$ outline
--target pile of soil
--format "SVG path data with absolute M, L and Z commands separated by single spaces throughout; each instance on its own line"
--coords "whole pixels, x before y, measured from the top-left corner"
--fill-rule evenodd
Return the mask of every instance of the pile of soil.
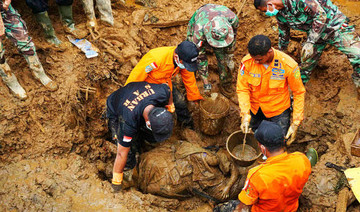
M 155 1 L 143 4 L 157 7 L 142 7 L 124 3 L 118 0 L 112 0 L 115 26 L 109 27 L 99 23 L 100 39 L 95 39 L 90 36 L 86 38 L 101 50 L 98 57 L 89 59 L 78 49 L 72 46 L 62 52 L 54 50 L 47 45 L 40 27 L 24 1 L 13 1 L 13 5 L 20 13 L 27 24 L 30 34 L 37 48 L 37 52 L 46 72 L 59 84 L 59 90 L 52 92 L 47 91 L 31 74 L 26 62 L 9 40 L 5 40 L 6 57 L 11 68 L 21 84 L 27 92 L 29 97 L 26 101 L 19 101 L 12 96 L 4 83 L 0 81 L 0 203 L 4 211 L 20 210 L 48 211 L 52 210 L 71 211 L 96 210 L 145 211 L 187 210 L 212 211 L 211 207 L 206 200 L 198 197 L 182 200 L 167 199 L 139 192 L 133 187 L 116 194 L 112 193 L 110 179 L 116 148 L 109 140 L 104 112 L 107 97 L 125 83 L 127 76 L 143 55 L 151 49 L 162 46 L 174 46 L 184 40 L 186 33 L 186 23 L 197 8 L 210 1 L 173 0 Z M 296 143 L 292 144 L 288 151 L 304 151 L 311 146 L 318 150 L 320 160 L 314 168 L 300 200 L 300 211 L 335 211 L 337 194 L 341 186 L 341 175 L 335 170 L 326 168 L 324 164 L 328 161 L 346 167 L 360 167 L 360 158 L 351 156 L 350 151 L 351 138 L 360 126 L 360 102 L 350 76 L 352 69 L 345 55 L 329 46 L 324 52 L 306 87 L 305 119 L 300 126 Z M 242 57 L 247 53 L 246 44 L 254 35 L 261 34 L 269 36 L 275 48 L 278 40 L 276 19 L 265 16 L 254 9 L 252 1 L 247 1 L 239 16 L 240 26 L 237 36 L 237 49 L 235 53 L 235 64 L 239 65 Z M 239 109 L 236 94 L 231 100 L 229 115 L 226 118 L 224 128 L 219 135 L 211 136 L 201 135 L 202 145 L 213 145 L 221 148 L 225 146 L 226 138 L 240 127 Z M 58 37 L 64 42 L 68 42 L 61 24 L 55 1 L 50 1 L 49 14 Z M 298 61 L 302 43 L 306 38 L 304 33 L 293 31 L 288 53 Z M 212 83 L 214 92 L 218 92 L 219 80 L 215 55 L 209 54 L 210 83 Z M 360 25 L 360 14 L 348 8 L 347 3 L 334 2 L 351 20 L 350 24 Z M 75 1 L 73 7 L 74 19 L 79 28 L 84 27 L 86 20 L 80 1 Z M 237 14 L 242 3 L 236 0 L 217 0 L 215 4 L 222 4 L 230 8 Z M 199 107 L 189 104 L 197 132 L 199 123 Z M 348 210 L 357 212 L 360 208 L 359 204 L 352 204 Z M 181 137 L 177 127 L 171 140 Z M 359 1 L 351 1 L 352 8 L 359 5 Z M 237 71 L 233 75 L 233 84 L 235 88 Z M 197 83 L 202 93 L 202 81 L 198 79 Z

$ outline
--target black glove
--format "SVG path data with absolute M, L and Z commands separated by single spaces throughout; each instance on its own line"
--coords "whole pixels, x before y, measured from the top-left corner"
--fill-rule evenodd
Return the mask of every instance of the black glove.
M 111 184 L 113 189 L 114 194 L 115 193 L 119 193 L 122 189 L 122 184 Z

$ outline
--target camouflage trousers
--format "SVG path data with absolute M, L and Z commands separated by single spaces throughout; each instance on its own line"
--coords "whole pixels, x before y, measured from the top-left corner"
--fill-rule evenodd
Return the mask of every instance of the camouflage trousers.
M 305 61 L 301 58 L 301 76 L 303 83 L 306 83 L 309 79 L 311 72 L 316 66 L 321 55 L 327 44 L 333 45 L 342 52 L 346 54 L 352 66 L 353 66 L 354 72 L 352 75 L 354 82 L 360 82 L 360 38 L 355 30 L 354 26 L 349 26 L 345 27 L 341 27 L 338 31 L 336 31 L 333 37 L 327 40 L 320 40 L 314 44 L 314 53 L 310 58 Z
M 105 22 L 111 24 L 112 26 L 114 22 L 113 13 L 112 15 L 111 1 L 109 0 L 96 0 L 96 3 L 96 4 L 101 16 L 100 19 Z M 84 10 L 89 20 L 91 20 L 95 19 L 94 2 L 95 0 L 81 0 L 83 4 Z
M 17 11 L 10 5 L 8 9 L 8 10 L 1 9 L 1 14 L 4 24 L 6 37 L 10 39 L 14 44 L 17 48 L 20 53 L 24 55 L 32 56 L 36 54 L 36 51 L 35 46 L 31 39 L 32 38 L 28 35 L 28 31 L 26 25 L 26 24 Z M 0 48 L 0 58 L 2 62 L 5 51 L 2 42 L 1 41 Z
M 203 46 L 199 49 L 199 55 L 197 60 L 198 66 L 198 70 L 200 75 L 203 80 L 208 78 L 209 73 L 208 72 L 208 61 L 206 53 L 206 51 L 212 49 L 217 59 L 218 73 L 219 73 L 220 83 L 226 83 L 231 82 L 232 78 L 231 72 L 228 67 L 227 61 L 232 60 L 229 55 L 233 55 L 233 54 L 235 50 L 235 39 L 234 42 L 229 45 L 228 47 L 224 48 L 216 48 L 210 47 L 210 45 L 204 42 Z

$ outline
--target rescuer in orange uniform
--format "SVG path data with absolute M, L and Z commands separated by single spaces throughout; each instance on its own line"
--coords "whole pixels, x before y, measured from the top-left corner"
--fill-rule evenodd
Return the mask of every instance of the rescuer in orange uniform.
M 183 96 L 172 83 L 171 78 L 179 73 L 180 73 L 187 93 L 187 97 L 188 101 L 195 101 L 203 99 L 196 84 L 195 74 L 194 73 L 197 69 L 197 59 L 199 52 L 195 44 L 188 41 L 184 41 L 177 46 L 163 47 L 153 49 L 143 56 L 139 62 L 131 72 L 127 80 L 125 85 L 131 82 L 145 81 L 149 83 L 157 83 L 155 84 L 168 83 L 172 91 L 175 110 L 177 115 L 177 119 L 180 123 L 182 127 L 188 127 L 193 128 L 193 121 L 187 107 L 185 99 Z
M 240 128 L 245 133 L 249 132 L 250 127 L 255 132 L 263 119 L 277 123 L 283 130 L 286 140 L 290 137 L 288 145 L 294 141 L 298 127 L 303 118 L 305 89 L 301 80 L 298 64 L 289 56 L 282 52 L 271 47 L 271 41 L 267 36 L 261 35 L 257 35 L 250 40 L 248 44 L 248 50 L 250 54 L 245 56 L 239 69 L 237 83 L 237 92 L 242 121 Z M 294 100 L 293 109 L 293 118 L 290 126 L 290 99 L 289 86 L 292 91 Z
M 281 127 L 275 123 L 264 120 L 261 123 L 255 133 L 255 138 L 258 140 L 261 151 L 267 158 L 265 162 L 249 170 L 244 187 L 239 196 L 240 201 L 235 210 L 240 212 L 243 208 L 250 207 L 252 212 L 265 211 L 284 211 L 288 212 L 296 211 L 298 207 L 298 200 L 302 192 L 304 186 L 308 179 L 311 172 L 311 165 L 309 160 L 303 153 L 297 152 L 288 154 L 285 150 L 285 142 Z

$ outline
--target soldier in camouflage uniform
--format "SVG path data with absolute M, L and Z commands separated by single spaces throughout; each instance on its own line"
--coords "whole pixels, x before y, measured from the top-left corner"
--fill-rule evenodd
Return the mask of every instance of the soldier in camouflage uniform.
M 46 75 L 38 57 L 35 48 L 34 44 L 28 34 L 25 22 L 22 19 L 20 15 L 11 5 L 10 0 L 0 1 L 1 17 L 4 24 L 4 28 L 0 31 L 4 32 L 0 36 L 4 34 L 11 40 L 18 49 L 18 50 L 25 58 L 28 63 L 30 68 L 33 72 L 34 77 L 38 79 L 42 84 L 50 90 L 53 91 L 58 88 L 57 84 L 53 81 Z M 6 61 L 4 55 L 5 51 L 2 43 L 0 38 L 0 75 L 5 83 L 9 88 L 19 99 L 23 100 L 27 98 L 26 92 L 21 86 L 17 80 L 16 76 L 12 73 L 10 68 Z
M 206 49 L 212 48 L 216 56 L 218 63 L 218 70 L 220 78 L 220 88 L 223 94 L 229 97 L 233 92 L 231 88 L 231 83 L 232 79 L 231 72 L 234 68 L 233 55 L 235 48 L 236 38 L 236 34 L 239 23 L 238 17 L 228 8 L 222 5 L 206 4 L 201 7 L 194 13 L 189 22 L 187 32 L 187 40 L 193 42 L 199 47 L 198 66 L 199 72 L 204 84 L 204 90 L 206 94 L 209 94 L 211 90 L 211 85 L 208 79 L 208 61 L 206 55 Z
M 288 45 L 290 37 L 290 28 L 306 32 L 308 36 L 302 50 L 301 59 L 301 76 L 304 83 L 309 80 L 309 76 L 312 70 L 316 65 L 323 51 L 327 44 L 333 45 L 341 51 L 346 54 L 354 70 L 352 77 L 356 87 L 360 88 L 360 37 L 356 32 L 354 26 L 348 26 L 349 19 L 329 0 L 254 0 L 254 6 L 268 15 L 272 16 L 276 15 L 279 28 L 279 48 L 284 51 Z

